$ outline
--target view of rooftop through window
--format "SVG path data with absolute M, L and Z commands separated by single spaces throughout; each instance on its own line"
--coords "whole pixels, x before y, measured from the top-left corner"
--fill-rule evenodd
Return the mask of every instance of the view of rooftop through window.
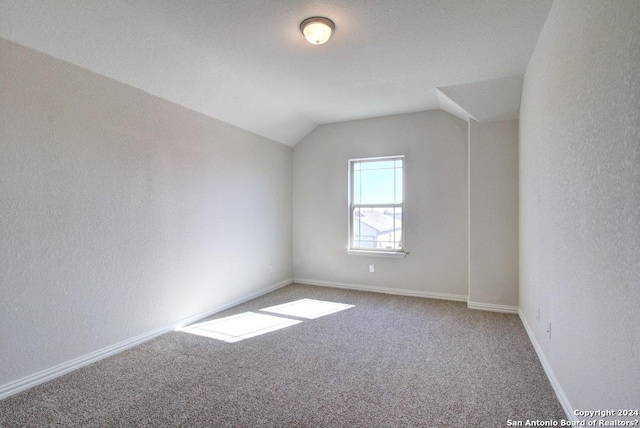
M 363 159 L 350 161 L 351 192 L 350 197 L 351 204 L 350 223 L 350 249 L 393 251 L 399 251 L 403 249 L 403 179 L 404 157 L 399 155 L 394 157 Z

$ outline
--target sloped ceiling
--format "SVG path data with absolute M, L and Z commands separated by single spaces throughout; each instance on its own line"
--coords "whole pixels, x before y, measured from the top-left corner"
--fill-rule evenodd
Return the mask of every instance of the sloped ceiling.
M 0 0 L 0 37 L 37 50 L 284 144 L 294 145 L 318 124 L 440 108 L 442 102 L 466 104 L 476 118 L 483 113 L 482 100 L 473 98 L 479 87 L 470 84 L 523 75 L 553 0 L 199 0 L 51 0 Z M 326 45 L 315 46 L 306 42 L 299 30 L 300 21 L 315 15 L 330 17 L 336 24 L 334 36 Z M 479 85 L 487 93 L 496 93 L 493 83 Z M 497 82 L 513 88 L 513 81 Z
M 437 88 L 437 92 L 440 108 L 466 120 L 471 119 L 478 121 L 488 121 L 509 120 L 518 118 L 524 75 L 513 76 L 476 82 Z

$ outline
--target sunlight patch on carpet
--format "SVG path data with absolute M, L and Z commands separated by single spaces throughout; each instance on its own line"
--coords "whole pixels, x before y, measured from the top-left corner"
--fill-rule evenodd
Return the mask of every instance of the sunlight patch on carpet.
M 291 326 L 302 322 L 302 321 L 283 318 L 259 313 L 249 312 L 214 320 L 193 324 L 189 326 L 178 329 L 178 331 L 194 334 L 224 341 L 230 343 L 237 342 L 245 339 Z
M 310 299 L 305 298 L 299 300 L 262 309 L 260 310 L 282 315 L 299 317 L 301 318 L 314 319 L 354 307 L 354 305 Z

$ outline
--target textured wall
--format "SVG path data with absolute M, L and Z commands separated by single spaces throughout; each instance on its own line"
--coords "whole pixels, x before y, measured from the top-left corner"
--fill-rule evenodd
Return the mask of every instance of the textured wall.
M 518 307 L 518 120 L 478 123 L 470 119 L 469 126 L 469 247 L 470 266 L 469 271 L 469 301 L 474 303 L 501 305 Z
M 291 173 L 292 149 L 206 117 L 82 69 L 0 40 L 0 342 L 1 346 L 0 385 L 34 373 L 198 313 L 238 300 L 260 289 L 291 277 Z
M 525 76 L 520 119 L 520 304 L 525 320 L 530 325 L 571 407 L 581 409 L 600 409 L 637 408 L 640 401 L 640 39 L 640 2 L 634 0 L 602 1 L 573 0 L 554 3 Z M 545 336 L 546 320 L 553 322 L 551 340 Z M 536 319 L 537 306 L 541 312 L 541 322 Z
M 330 124 L 320 126 L 294 147 L 294 277 L 299 278 L 466 296 L 468 285 L 467 240 L 467 126 L 465 122 L 442 111 L 425 112 Z M 347 194 L 347 159 L 388 155 L 406 155 L 405 247 L 410 254 L 404 259 L 395 259 L 354 256 L 346 254 L 348 217 Z M 368 264 L 375 264 L 376 272 L 372 274 L 368 270 Z

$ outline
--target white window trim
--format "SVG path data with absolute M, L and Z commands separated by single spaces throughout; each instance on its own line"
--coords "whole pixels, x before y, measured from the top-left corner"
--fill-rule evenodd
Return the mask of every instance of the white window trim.
M 372 251 L 362 250 L 347 249 L 347 255 L 360 256 L 379 257 L 394 258 L 398 258 L 402 259 L 406 257 L 409 253 L 402 250 L 390 252 L 389 251 L 379 250 Z
M 405 233 L 405 225 L 404 216 L 405 212 L 406 176 L 406 161 L 404 155 L 395 155 L 391 156 L 349 159 L 348 163 L 348 234 L 347 255 L 376 257 L 399 258 L 404 259 L 408 253 L 405 249 L 404 246 L 406 236 Z M 382 249 L 378 250 L 372 249 L 357 249 L 352 247 L 353 211 L 352 201 L 353 193 L 353 185 L 352 181 L 353 173 L 353 165 L 358 162 L 390 160 L 396 159 L 402 159 L 402 204 L 391 204 L 397 206 L 402 207 L 402 220 L 401 229 L 403 248 L 396 250 Z M 374 206 L 377 204 L 361 204 L 365 206 Z M 378 204 L 382 206 L 389 206 L 389 204 Z

